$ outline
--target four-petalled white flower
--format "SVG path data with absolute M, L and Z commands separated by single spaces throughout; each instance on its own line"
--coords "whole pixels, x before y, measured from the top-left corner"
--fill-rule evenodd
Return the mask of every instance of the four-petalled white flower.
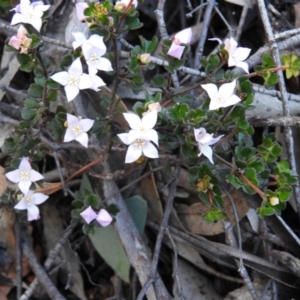
M 92 88 L 93 84 L 88 74 L 83 73 L 82 66 L 80 59 L 81 58 L 77 58 L 71 65 L 68 70 L 69 71 L 65 71 L 59 72 L 51 76 L 51 80 L 52 79 L 57 82 L 64 86 L 67 98 L 69 102 L 73 100 L 78 94 L 80 90 L 85 89 Z
M 241 101 L 241 100 L 238 96 L 234 94 L 234 91 L 236 87 L 236 80 L 235 80 L 230 83 L 226 83 L 221 85 L 221 86 L 218 91 L 218 87 L 214 84 L 208 83 L 210 84 L 204 84 L 200 86 L 207 92 L 210 99 L 211 99 L 209 107 L 209 110 L 214 110 L 218 109 L 222 107 L 226 107 L 237 104 L 237 103 Z
M 146 157 L 153 158 L 158 158 L 158 152 L 154 145 L 150 142 L 153 141 L 158 147 L 158 133 L 152 128 L 155 126 L 157 119 L 157 111 L 152 111 L 143 116 L 141 120 L 137 115 L 130 113 L 125 113 L 123 114 L 131 129 L 128 133 L 118 134 L 119 138 L 121 139 L 124 144 L 129 145 L 128 149 L 126 154 L 125 163 L 130 163 L 136 161 L 143 153 Z
M 94 123 L 94 120 L 88 119 L 83 119 L 77 118 L 77 117 L 67 113 L 67 129 L 64 138 L 64 142 L 69 142 L 73 140 L 74 140 L 78 141 L 81 145 L 87 148 L 88 146 L 88 136 L 87 132 L 91 129 Z
M 32 3 L 31 4 L 29 0 L 21 0 L 19 5 L 17 5 L 13 10 L 16 12 L 13 17 L 10 25 L 14 25 L 20 23 L 25 23 L 30 24 L 39 32 L 42 26 L 42 17 L 45 11 L 49 9 L 50 5 L 44 5 L 43 1 L 37 1 Z
M 249 73 L 248 67 L 247 63 L 243 62 L 249 55 L 252 49 L 243 47 L 237 47 L 237 43 L 232 37 L 229 39 L 225 39 L 224 43 L 225 47 L 224 48 L 228 53 L 228 65 L 229 67 L 236 66 L 241 68 L 247 73 Z M 213 38 L 209 40 L 215 40 L 219 42 L 219 44 L 222 44 L 222 41 L 218 38 Z
M 26 194 L 29 190 L 30 187 L 32 183 L 43 179 L 44 177 L 39 173 L 31 168 L 31 166 L 27 159 L 24 156 L 21 161 L 18 169 L 7 173 L 5 175 L 10 181 L 14 183 L 18 183 L 18 186 L 22 193 Z
M 220 136 L 216 138 L 213 138 L 213 134 L 209 134 L 207 133 L 205 128 L 197 128 L 199 129 L 194 128 L 195 141 L 196 140 L 197 141 L 200 152 L 198 155 L 199 157 L 202 154 L 208 158 L 212 164 L 214 164 L 212 156 L 213 154 L 212 148 L 210 146 L 218 142 L 223 136 L 223 135 Z
M 40 218 L 39 210 L 40 209 L 36 206 L 46 201 L 49 197 L 41 193 L 36 193 L 33 191 L 29 190 L 23 197 L 14 207 L 15 209 L 22 210 L 27 210 L 27 213 L 28 221 L 36 220 Z

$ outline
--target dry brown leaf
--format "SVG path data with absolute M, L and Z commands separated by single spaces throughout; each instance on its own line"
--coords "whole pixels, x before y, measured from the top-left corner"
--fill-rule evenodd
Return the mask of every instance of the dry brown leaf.
M 208 222 L 204 219 L 204 215 L 208 212 L 209 208 L 205 203 L 201 202 L 197 202 L 189 206 L 184 204 L 177 204 L 177 213 L 180 220 L 186 229 L 195 234 L 206 235 L 216 235 L 224 232 L 224 227 L 222 221 L 218 221 L 214 223 Z M 243 218 L 247 213 L 250 208 L 246 200 L 239 191 L 233 189 L 230 193 L 234 201 L 239 218 L 239 220 Z M 233 209 L 231 205 L 230 201 L 226 195 L 223 195 L 224 200 L 225 210 L 229 218 L 231 224 L 235 225 L 235 219 L 233 213 Z

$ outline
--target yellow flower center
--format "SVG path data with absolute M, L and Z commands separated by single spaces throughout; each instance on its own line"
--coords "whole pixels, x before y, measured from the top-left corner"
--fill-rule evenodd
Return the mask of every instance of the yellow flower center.
M 79 82 L 79 76 L 70 75 L 68 84 L 71 86 L 78 86 Z
M 30 178 L 30 171 L 21 170 L 20 173 L 20 177 L 21 181 L 28 181 Z
M 26 197 L 25 200 L 26 205 L 29 206 L 33 204 L 33 200 L 32 197 Z
M 146 142 L 146 141 L 140 139 L 136 139 L 134 143 L 135 146 L 139 148 L 143 148 L 145 146 Z
M 107 15 L 108 13 L 107 9 L 101 4 L 100 3 L 96 3 L 94 7 L 95 7 L 95 15 L 99 17 L 101 17 L 101 15 Z
M 28 20 L 32 20 L 36 18 L 35 13 L 34 15 L 33 11 L 29 11 L 26 15 L 26 17 Z
M 76 125 L 74 125 L 71 129 L 72 133 L 76 136 L 80 135 L 83 131 L 81 126 L 78 124 Z

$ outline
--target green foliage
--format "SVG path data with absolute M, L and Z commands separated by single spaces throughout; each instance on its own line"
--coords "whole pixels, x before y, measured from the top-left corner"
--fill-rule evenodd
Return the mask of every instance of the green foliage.
M 294 54 L 289 54 L 291 55 L 283 55 L 281 58 L 282 64 L 286 67 L 286 71 L 285 69 L 287 79 L 291 78 L 292 77 L 297 77 L 299 74 L 300 62 L 300 58 L 296 57 L 298 56 Z
M 262 57 L 262 66 L 258 66 L 254 68 L 257 73 L 264 79 L 264 86 L 269 88 L 270 87 L 274 86 L 277 82 L 278 78 L 278 75 L 274 72 L 270 70 L 276 67 L 270 55 L 268 54 L 263 54 Z

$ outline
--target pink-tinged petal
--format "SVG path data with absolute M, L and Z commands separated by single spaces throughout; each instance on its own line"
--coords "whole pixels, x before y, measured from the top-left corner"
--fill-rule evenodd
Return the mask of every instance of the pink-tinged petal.
M 223 96 L 224 98 L 225 99 L 226 99 L 232 96 L 236 87 L 236 80 L 234 80 L 230 83 L 226 83 L 222 85 L 221 86 L 219 89 L 219 94 Z
M 38 172 L 32 169 L 31 171 L 30 169 L 30 180 L 33 182 L 38 181 L 44 179 L 44 176 L 43 176 Z
M 80 21 L 84 21 L 86 18 L 86 16 L 84 14 L 84 10 L 88 7 L 89 7 L 87 3 L 83 2 L 79 2 L 81 3 L 76 3 L 76 15 L 78 20 Z
M 182 55 L 184 51 L 185 47 L 183 46 L 178 45 L 173 42 L 167 53 L 168 55 L 178 59 L 181 59 Z
M 214 138 L 209 142 L 208 141 L 207 145 L 212 145 L 218 142 L 224 135 L 221 135 L 221 136 Z
M 80 60 L 80 58 L 77 58 L 71 65 L 68 70 L 69 74 L 76 75 L 74 76 L 79 76 L 83 73 L 82 68 L 82 64 Z
M 160 112 L 161 110 L 161 106 L 159 102 L 155 102 L 157 103 L 152 103 L 148 105 L 148 108 L 149 112 L 155 112 L 153 111 Z
M 64 88 L 65 90 L 68 102 L 72 101 L 78 94 L 79 92 L 79 88 L 75 86 L 66 85 Z
M 236 63 L 236 66 L 241 68 L 247 73 L 249 73 L 248 64 L 245 62 L 240 62 Z
M 14 207 L 14 209 L 23 210 L 27 209 L 27 206 L 25 201 L 25 197 L 23 197 Z
M 145 129 L 152 129 L 155 125 L 157 121 L 157 111 L 152 111 L 154 112 L 151 112 L 144 116 L 143 117 L 141 121 L 142 125 Z
M 20 49 L 22 42 L 22 40 L 21 40 L 15 36 L 11 37 L 8 43 L 8 45 L 9 45 L 14 48 L 18 50 Z
M 86 38 L 84 34 L 80 32 L 76 32 L 71 34 L 74 36 L 75 40 L 72 44 L 73 45 L 73 49 L 75 49 L 79 47 L 85 42 L 86 42 Z
M 129 6 L 130 0 L 121 0 L 121 1 L 127 8 L 128 4 Z M 138 1 L 137 0 L 133 0 L 132 5 L 134 5 L 134 7 L 137 7 L 138 3 Z
M 79 120 L 80 119 L 75 116 L 68 113 L 66 115 L 67 118 L 68 128 L 72 128 L 74 126 L 78 124 Z
M 131 163 L 137 160 L 142 154 L 142 149 L 138 147 L 137 147 L 133 144 L 132 144 L 128 147 L 125 159 L 125 163 Z
M 45 201 L 50 197 L 41 193 L 34 193 L 32 196 L 33 201 L 35 205 L 39 205 L 45 202 Z
M 218 94 L 218 90 L 217 85 L 209 83 L 211 84 L 202 84 L 201 87 L 207 92 L 210 99 L 214 99 L 217 95 Z
M 158 152 L 154 145 L 150 142 L 147 142 L 142 151 L 143 151 L 143 153 L 146 157 L 153 158 L 157 158 L 159 157 Z
M 93 127 L 94 122 L 95 121 L 90 119 L 86 118 L 88 119 L 83 119 L 79 121 L 79 125 L 81 126 L 83 131 L 87 132 L 88 131 Z
M 40 218 L 39 209 L 36 205 L 29 205 L 28 207 L 27 205 L 28 216 L 28 220 L 30 221 L 34 220 L 38 220 Z
M 225 103 L 224 103 L 222 107 L 226 107 L 237 104 L 237 103 L 241 101 L 241 99 L 236 95 L 232 95 L 231 97 L 227 99 Z
M 139 116 L 133 113 L 123 113 L 124 118 L 125 118 L 129 125 L 131 129 L 138 129 L 142 124 L 142 122 Z
M 103 41 L 103 37 L 95 34 L 94 34 L 90 36 L 90 37 L 87 41 L 90 45 L 98 49 L 97 54 L 101 56 L 105 54 L 107 49 L 106 46 Z
M 109 223 L 111 223 L 113 219 L 110 215 L 105 209 L 101 209 L 98 214 L 96 220 L 102 227 L 106 227 L 107 226 L 111 224 Z
M 20 170 L 26 170 L 28 171 L 32 169 L 30 164 L 28 160 L 27 160 L 24 156 L 21 160 L 19 167 Z
M 190 28 L 186 28 L 188 29 L 185 29 L 179 32 L 175 35 L 175 39 L 176 39 L 180 41 L 180 43 L 185 44 L 189 44 L 191 40 L 192 36 L 192 29 Z
M 30 180 L 21 180 L 18 184 L 18 186 L 22 193 L 27 194 L 32 183 Z
M 216 41 L 220 44 L 222 44 L 222 40 L 218 38 L 211 38 L 207 40 Z
M 20 170 L 18 169 L 13 171 L 12 171 L 5 174 L 5 175 L 10 181 L 14 183 L 18 183 L 20 180 Z
M 97 215 L 95 211 L 93 210 L 91 206 L 90 206 L 82 212 L 80 214 L 84 220 L 85 220 L 87 224 L 90 224 L 95 218 L 96 220 Z
M 93 86 L 93 82 L 91 80 L 90 76 L 87 74 L 82 74 L 79 79 L 79 82 L 78 87 L 80 90 L 85 89 L 91 88 Z
M 117 134 L 117 135 L 124 144 L 129 145 L 130 143 L 128 141 L 128 133 L 124 133 L 120 134 Z
M 139 138 L 147 141 L 153 141 L 158 147 L 158 136 L 157 132 L 153 129 L 151 129 L 141 133 Z
M 82 132 L 82 133 L 76 136 L 75 139 L 77 141 L 83 146 L 87 148 L 88 148 L 88 134 L 84 132 Z
M 75 136 L 71 130 L 70 128 L 67 128 L 64 138 L 63 142 L 69 142 L 73 140 L 75 140 Z
M 59 72 L 49 77 L 53 80 L 64 86 L 66 86 L 68 84 L 70 75 L 69 74 L 68 72 L 65 71 Z
M 99 63 L 97 64 L 97 68 L 98 70 L 107 71 L 105 72 L 113 71 L 113 69 L 110 61 L 106 58 L 101 57 L 99 60 Z
M 213 165 L 214 163 L 212 157 L 213 153 L 212 148 L 210 146 L 206 145 L 201 147 L 201 153 L 197 156 L 200 156 L 202 154 L 208 158 Z
M 27 19 L 21 14 L 19 13 L 15 13 L 11 21 L 11 25 L 15 25 L 19 23 L 27 23 Z
M 22 25 L 20 25 L 18 29 L 17 36 L 19 39 L 23 39 L 26 38 L 27 32 L 26 28 Z
M 41 31 L 40 30 L 42 26 L 42 19 L 40 18 L 36 18 L 34 19 L 29 22 L 28 21 L 25 23 L 28 23 L 32 25 L 37 31 Z
M 136 130 L 130 130 L 128 134 L 128 140 L 129 144 L 131 144 L 137 139 L 143 139 L 143 135 Z

